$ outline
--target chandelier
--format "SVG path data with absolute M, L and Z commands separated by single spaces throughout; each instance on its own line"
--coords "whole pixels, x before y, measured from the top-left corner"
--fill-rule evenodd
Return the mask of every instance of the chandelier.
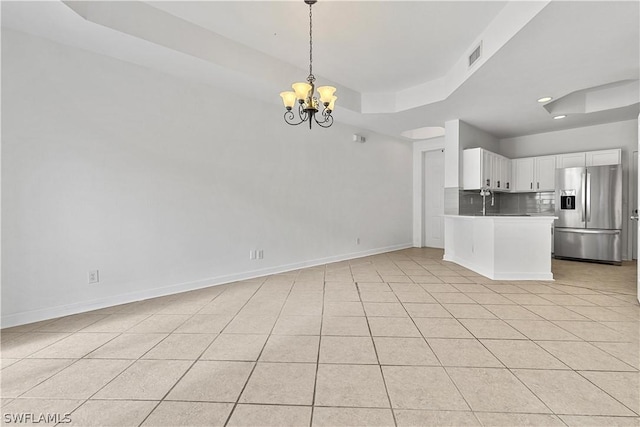
M 337 97 L 333 95 L 337 88 L 329 86 L 322 86 L 317 88 L 319 98 L 315 96 L 315 77 L 312 71 L 312 52 L 313 48 L 312 39 L 312 6 L 318 0 L 303 0 L 309 7 L 309 74 L 307 78 L 307 83 L 301 82 L 292 84 L 293 91 L 288 91 L 280 93 L 286 110 L 284 117 L 285 122 L 291 125 L 298 125 L 308 121 L 311 130 L 313 120 L 320 126 L 326 128 L 330 127 L 333 123 L 332 111 Z M 297 100 L 297 118 L 294 112 L 294 108 Z M 319 111 L 321 104 L 323 109 Z

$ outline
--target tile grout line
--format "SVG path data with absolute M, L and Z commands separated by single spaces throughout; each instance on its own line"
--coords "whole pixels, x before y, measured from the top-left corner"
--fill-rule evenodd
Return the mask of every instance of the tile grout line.
M 587 377 L 583 375 L 581 371 L 575 370 L 574 371 L 574 372 L 597 388 L 616 401 L 628 409 L 637 416 L 640 416 L 639 412 L 631 408 L 619 399 L 614 396 Z M 638 373 L 636 370 L 635 374 L 637 375 Z M 604 371 L 607 372 L 612 372 L 610 371 Z
M 471 412 L 474 413 L 473 408 L 471 406 L 461 391 L 458 386 L 453 380 L 443 364 L 442 361 L 424 335 L 422 331 L 415 322 L 412 316 L 411 316 L 403 305 L 403 307 L 407 313 L 407 314 L 418 331 L 423 340 L 434 356 L 439 364 L 441 369 L 445 372 L 449 380 L 463 400 Z M 439 301 L 436 300 L 439 305 L 446 311 L 449 312 L 442 305 Z M 453 315 L 453 319 L 457 320 Z M 478 418 L 474 414 L 474 418 Z M 463 327 L 463 325 L 459 322 Z M 477 421 L 480 422 L 480 420 Z
M 146 421 L 156 410 L 177 385 L 191 370 L 196 363 L 199 362 L 201 357 L 216 340 L 220 333 L 214 339 L 200 354 L 189 366 L 185 371 L 174 383 L 157 403 L 138 425 L 138 427 L 142 426 Z M 242 306 L 243 308 L 262 285 L 261 283 Z M 216 299 L 225 292 L 228 288 L 213 298 L 208 302 L 211 302 Z M 158 343 L 142 355 L 141 358 L 158 345 Z M 239 312 L 240 310 L 232 318 L 227 324 L 231 322 Z
M 324 322 L 325 294 L 326 296 L 326 265 L 324 265 L 323 274 L 322 301 L 321 313 L 320 318 L 320 328 L 318 340 L 318 348 L 316 360 L 316 368 L 315 373 L 313 390 L 311 408 L 311 413 L 309 423 L 309 427 L 313 427 L 313 420 L 315 413 L 316 399 L 318 376 L 319 367 L 320 363 L 320 353 L 322 346 L 322 334 Z
M 276 319 L 268 334 L 266 339 L 262 347 L 253 364 L 253 366 L 238 395 L 223 425 L 226 427 L 230 421 L 248 384 L 252 377 L 258 365 L 258 363 L 269 341 L 276 324 L 282 313 L 295 283 L 295 277 L 290 286 L 286 296 L 283 300 L 282 305 L 276 317 Z M 256 291 L 252 295 L 244 306 L 252 299 L 268 280 L 266 278 Z M 296 277 L 299 276 L 299 269 L 296 275 Z M 272 277 L 272 275 L 266 277 Z
M 17 398 L 21 397 L 41 384 L 66 370 L 72 366 L 77 364 L 80 360 L 94 360 L 91 358 L 87 358 L 87 356 L 111 342 L 123 334 L 125 332 L 95 332 L 98 333 L 116 333 L 116 336 L 94 349 L 79 358 L 45 358 L 41 360 L 62 359 L 75 359 L 74 361 L 59 371 L 46 378 L 20 394 Z M 91 324 L 75 332 L 73 332 L 57 341 L 48 345 L 19 360 L 31 360 L 29 356 L 41 351 L 62 340 L 76 334 L 81 332 L 83 329 L 111 316 L 109 315 L 102 319 L 99 319 Z M 71 412 L 74 412 L 91 398 L 95 393 L 86 399 L 80 399 L 78 400 L 85 400 Z M 136 362 L 135 361 L 127 366 L 110 381 L 105 386 Z M 149 314 L 145 319 L 141 319 L 137 324 L 145 320 L 153 314 Z M 127 359 L 112 359 L 115 360 L 129 360 Z M 96 393 L 104 387 L 103 385 Z M 56 322 L 53 319 L 50 323 Z M 41 358 L 32 358 L 36 360 Z M 134 325 L 130 327 L 136 326 Z
M 396 427 L 398 425 L 394 407 L 390 396 L 387 384 L 379 357 L 376 344 L 373 335 L 367 314 L 364 304 L 362 300 L 360 287 L 358 283 L 355 281 L 356 287 L 365 316 L 366 321 L 377 362 L 378 367 L 382 380 L 390 410 L 394 423 Z M 384 281 L 381 283 L 386 283 L 388 287 L 389 285 Z M 383 281 L 384 280 L 381 275 L 380 277 Z

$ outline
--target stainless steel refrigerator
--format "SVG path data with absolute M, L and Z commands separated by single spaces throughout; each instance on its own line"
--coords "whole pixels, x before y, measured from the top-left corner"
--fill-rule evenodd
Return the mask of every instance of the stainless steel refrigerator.
M 554 257 L 559 258 L 580 259 L 617 264 L 621 264 L 622 194 L 622 172 L 620 164 L 607 166 L 563 168 L 556 170 L 555 212 L 557 217 L 554 230 Z

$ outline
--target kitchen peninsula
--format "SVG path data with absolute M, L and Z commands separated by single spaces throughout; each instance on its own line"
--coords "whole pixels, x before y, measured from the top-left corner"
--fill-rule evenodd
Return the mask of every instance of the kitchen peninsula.
M 551 269 L 552 230 L 555 216 L 520 216 L 512 215 L 484 216 L 444 215 L 445 243 L 444 260 L 453 262 L 494 280 L 553 280 Z

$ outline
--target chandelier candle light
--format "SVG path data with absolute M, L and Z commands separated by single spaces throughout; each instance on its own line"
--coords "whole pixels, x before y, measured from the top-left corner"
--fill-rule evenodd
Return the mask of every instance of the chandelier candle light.
M 334 105 L 337 98 L 334 94 L 337 88 L 330 86 L 322 86 L 317 88 L 319 99 L 315 95 L 315 77 L 312 72 L 312 51 L 313 47 L 312 40 L 312 6 L 318 0 L 304 0 L 305 3 L 309 5 L 309 36 L 310 40 L 309 45 L 309 75 L 306 82 L 300 82 L 292 84 L 293 91 L 282 92 L 280 95 L 287 110 L 284 115 L 285 122 L 291 125 L 298 125 L 307 121 L 309 122 L 309 128 L 311 129 L 313 120 L 320 126 L 327 128 L 333 124 L 333 118 L 331 114 L 334 108 Z M 296 103 L 296 99 L 298 104 L 298 116 L 297 120 L 293 109 Z M 320 103 L 322 103 L 323 109 L 318 119 Z

